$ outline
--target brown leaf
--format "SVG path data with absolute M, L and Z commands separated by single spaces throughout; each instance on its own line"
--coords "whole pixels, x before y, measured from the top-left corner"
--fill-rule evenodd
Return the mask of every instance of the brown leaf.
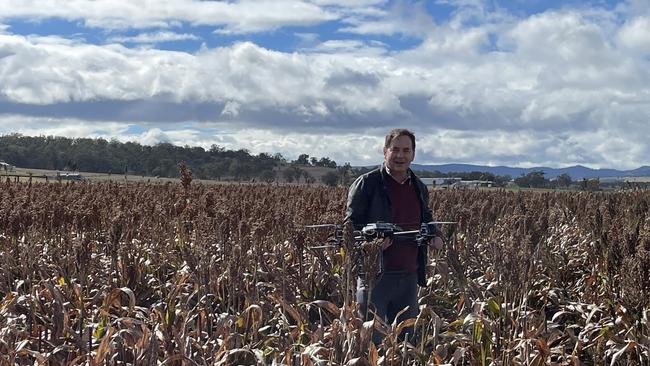
M 338 318 L 340 315 L 340 309 L 333 303 L 328 301 L 322 300 L 315 300 L 310 303 L 318 306 L 326 310 L 327 310 L 336 317 Z
M 110 341 L 112 337 L 116 330 L 112 327 L 110 327 L 107 332 L 102 339 L 98 348 L 97 349 L 96 354 L 94 360 L 96 364 L 101 363 L 110 350 Z
M 287 303 L 285 300 L 274 294 L 271 294 L 270 297 L 275 301 L 280 304 L 285 312 L 290 315 L 290 317 L 294 320 L 296 324 L 303 324 L 304 320 L 304 319 L 297 310 Z
M 612 356 L 612 360 L 611 361 L 610 366 L 614 366 L 619 357 L 620 357 L 628 350 L 634 349 L 636 346 L 636 342 L 632 341 L 630 341 L 623 347 Z
M 368 359 L 369 363 L 373 366 L 377 366 L 378 364 L 379 358 L 379 354 L 377 349 L 373 342 L 369 343 L 368 355 Z
M 263 320 L 263 313 L 262 309 L 259 305 L 253 304 L 252 304 L 245 309 L 243 313 L 253 322 L 257 324 L 260 324 Z
M 359 358 L 354 358 L 350 360 L 346 363 L 346 366 L 371 366 L 371 363 L 364 357 L 357 357 Z

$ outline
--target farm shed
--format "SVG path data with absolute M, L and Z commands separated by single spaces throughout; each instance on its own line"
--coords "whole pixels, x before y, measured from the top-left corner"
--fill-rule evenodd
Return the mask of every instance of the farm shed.
M 0 161 L 0 171 L 5 172 L 13 172 L 15 169 L 15 167 L 3 161 Z
M 440 178 L 420 178 L 425 185 L 429 186 L 448 186 L 461 181 L 461 178 L 455 177 L 444 177 Z
M 488 180 L 469 180 L 465 181 L 461 181 L 455 182 L 452 186 L 453 188 L 470 187 L 491 187 L 493 186 L 493 182 Z

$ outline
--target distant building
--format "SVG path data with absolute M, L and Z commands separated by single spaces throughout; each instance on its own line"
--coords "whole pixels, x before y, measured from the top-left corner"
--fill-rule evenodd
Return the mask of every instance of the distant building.
M 474 180 L 462 181 L 463 180 L 456 182 L 452 185 L 453 188 L 474 187 L 492 187 L 493 185 L 493 181 L 485 180 Z
M 0 171 L 3 172 L 13 172 L 15 169 L 15 167 L 3 161 L 0 161 Z
M 64 174 L 57 173 L 57 176 L 52 178 L 55 178 L 53 179 L 70 180 L 85 180 L 85 177 L 78 173 L 62 173 Z
M 425 184 L 429 186 L 450 186 L 457 182 L 461 182 L 461 178 L 455 177 L 444 177 L 440 178 L 420 178 L 424 184 Z

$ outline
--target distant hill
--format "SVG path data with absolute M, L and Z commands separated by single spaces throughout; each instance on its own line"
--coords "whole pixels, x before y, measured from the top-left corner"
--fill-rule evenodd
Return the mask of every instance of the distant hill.
M 579 165 L 562 168 L 536 167 L 528 168 L 520 168 L 504 166 L 489 166 L 466 164 L 452 164 L 430 165 L 412 164 L 413 170 L 438 171 L 442 173 L 459 172 L 470 172 L 475 171 L 486 172 L 502 176 L 509 175 L 514 178 L 527 174 L 533 171 L 543 171 L 547 179 L 554 178 L 564 173 L 568 174 L 573 180 L 577 180 L 585 178 L 620 177 L 629 177 L 650 176 L 650 166 L 645 166 L 632 170 L 600 169 L 593 169 Z

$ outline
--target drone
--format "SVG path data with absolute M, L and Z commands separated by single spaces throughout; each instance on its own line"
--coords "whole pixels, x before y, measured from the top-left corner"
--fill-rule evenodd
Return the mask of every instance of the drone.
M 425 245 L 424 243 L 435 236 L 438 232 L 437 225 L 454 224 L 458 222 L 446 221 L 433 221 L 425 223 L 421 223 L 419 230 L 414 230 L 404 231 L 401 227 L 396 224 L 379 221 L 375 223 L 370 223 L 366 225 L 360 230 L 355 230 L 353 235 L 356 244 L 367 242 L 388 237 L 414 237 L 418 246 Z M 334 228 L 334 236 L 329 238 L 327 245 L 310 247 L 314 249 L 341 247 L 343 246 L 343 226 L 338 224 L 319 224 L 315 225 L 307 225 L 306 228 Z

